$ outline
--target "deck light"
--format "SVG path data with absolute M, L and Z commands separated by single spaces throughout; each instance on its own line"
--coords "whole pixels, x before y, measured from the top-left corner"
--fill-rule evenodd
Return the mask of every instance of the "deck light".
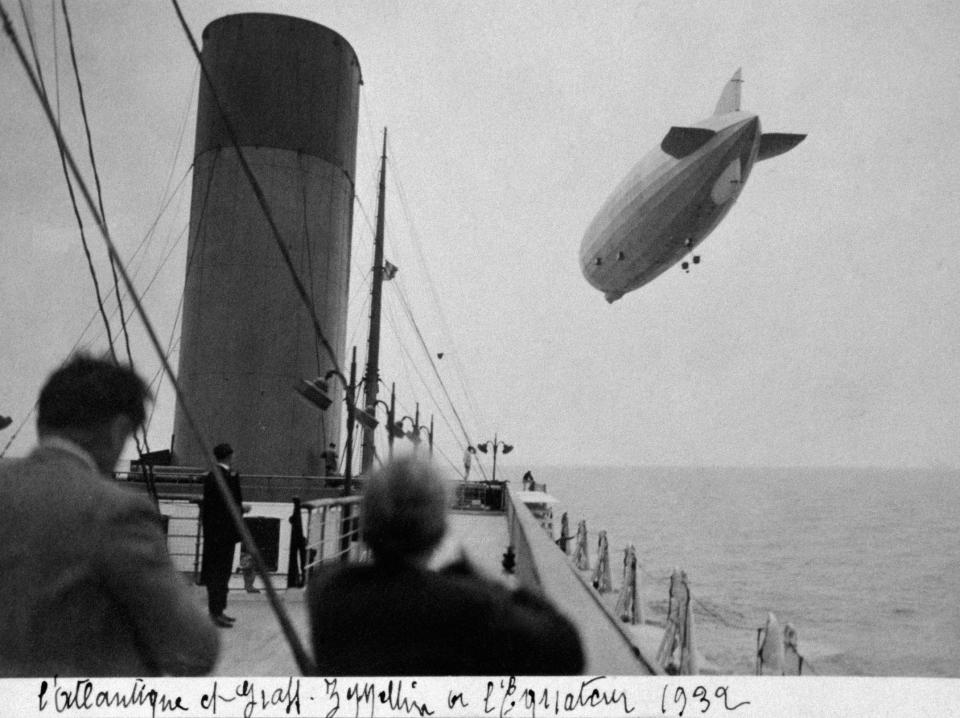
M 508 454 L 513 450 L 514 446 L 498 440 L 496 433 L 493 440 L 476 444 L 476 449 L 485 454 L 492 448 L 493 456 L 493 469 L 492 480 L 496 482 L 496 467 L 498 450 L 502 450 L 502 454 Z
M 375 407 L 368 407 L 364 410 L 358 407 L 354 409 L 354 419 L 364 427 L 370 429 L 375 429 L 379 423 L 375 416 Z
M 417 448 L 422 441 L 422 432 L 426 432 L 429 443 L 429 447 L 430 455 L 433 455 L 434 424 L 432 414 L 429 425 L 423 425 L 419 424 L 420 410 L 417 402 L 414 417 L 404 416 L 396 423 L 396 428 L 400 436 L 407 437 Z M 409 420 L 411 427 L 409 431 L 404 431 L 404 422 Z
M 300 384 L 294 387 L 294 390 L 306 401 L 324 411 L 329 408 L 332 403 L 332 399 L 327 394 L 327 383 L 323 380 L 318 378 L 313 380 L 301 380 Z

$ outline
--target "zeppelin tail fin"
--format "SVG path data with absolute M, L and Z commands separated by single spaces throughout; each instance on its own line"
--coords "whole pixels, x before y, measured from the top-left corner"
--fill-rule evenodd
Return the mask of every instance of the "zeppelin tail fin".
M 721 115 L 740 110 L 741 92 L 741 68 L 738 69 L 727 83 L 719 99 L 714 112 L 715 115 Z
M 760 144 L 757 157 L 757 161 L 765 160 L 783 153 L 791 149 L 801 142 L 807 136 L 803 134 L 775 133 L 765 133 L 761 135 Z

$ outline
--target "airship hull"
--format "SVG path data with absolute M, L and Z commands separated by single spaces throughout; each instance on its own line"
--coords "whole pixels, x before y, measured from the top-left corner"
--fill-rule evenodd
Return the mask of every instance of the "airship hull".
M 649 282 L 677 263 L 710 234 L 735 203 L 756 161 L 764 158 L 761 148 L 764 140 L 757 115 L 737 110 L 719 112 L 697 124 L 681 128 L 674 127 L 660 145 L 642 158 L 617 187 L 596 215 L 585 233 L 580 252 L 580 265 L 585 278 L 611 302 Z M 767 157 L 787 150 L 802 139 L 802 135 L 773 135 L 768 143 Z M 731 82 L 739 82 L 739 72 Z M 740 103 L 738 94 L 731 102 Z

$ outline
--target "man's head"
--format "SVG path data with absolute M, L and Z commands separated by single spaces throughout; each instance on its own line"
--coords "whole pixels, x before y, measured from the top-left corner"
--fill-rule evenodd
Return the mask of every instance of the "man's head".
M 234 452 L 230 444 L 226 443 L 222 443 L 215 446 L 213 450 L 214 457 L 218 463 L 230 466 Z
M 38 402 L 37 434 L 41 437 L 55 435 L 72 440 L 90 453 L 102 471 L 112 472 L 128 438 L 145 420 L 145 402 L 150 399 L 150 392 L 145 382 L 129 367 L 83 355 L 76 355 L 51 375 L 41 390 Z
M 425 563 L 446 533 L 447 492 L 444 483 L 432 465 L 411 457 L 405 457 L 393 461 L 371 476 L 366 485 L 363 495 L 361 517 L 364 539 L 379 561 L 399 561 L 411 563 Z

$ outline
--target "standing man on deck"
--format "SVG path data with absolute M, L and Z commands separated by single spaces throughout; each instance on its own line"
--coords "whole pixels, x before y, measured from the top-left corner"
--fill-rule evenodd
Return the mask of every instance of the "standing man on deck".
M 213 472 L 209 472 L 204 478 L 202 521 L 204 542 L 201 581 L 207 588 L 209 613 L 214 624 L 223 628 L 232 628 L 235 619 L 223 613 L 227 604 L 228 586 L 233 564 L 235 546 L 240 540 L 240 533 L 231 516 L 226 502 L 217 485 Z M 222 443 L 215 446 L 213 452 L 230 492 L 230 498 L 243 513 L 247 513 L 251 507 L 242 503 L 239 475 L 231 470 L 234 451 L 228 443 Z
M 338 455 L 336 447 L 336 444 L 331 442 L 326 450 L 320 454 L 320 457 L 324 459 L 325 465 L 325 475 L 328 477 L 338 475 Z
M 130 367 L 77 355 L 52 374 L 41 391 L 37 411 L 38 446 L 24 459 L 0 461 L 0 503 L 5 509 L 0 531 L 0 676 L 100 676 L 195 675 L 211 672 L 217 656 L 219 637 L 192 601 L 187 587 L 171 563 L 157 510 L 141 491 L 135 493 L 110 476 L 132 432 L 143 423 L 149 389 Z

